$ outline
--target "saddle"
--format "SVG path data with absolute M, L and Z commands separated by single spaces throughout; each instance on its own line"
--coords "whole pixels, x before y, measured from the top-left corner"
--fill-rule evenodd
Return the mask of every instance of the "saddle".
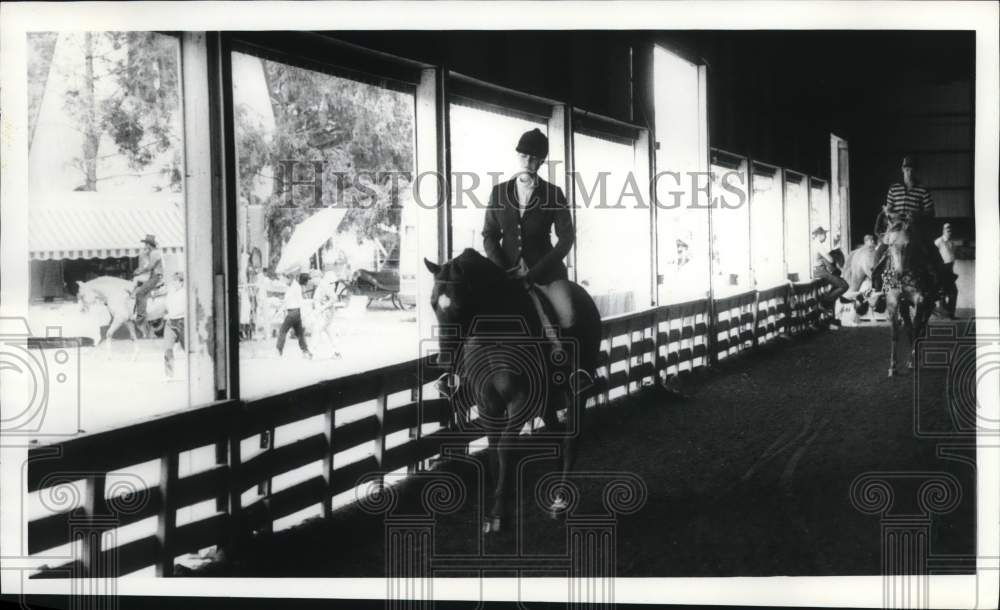
M 146 298 L 147 304 L 147 308 L 149 302 L 159 298 L 164 298 L 167 293 L 167 287 L 165 282 L 161 280 L 149 293 Z M 135 291 L 146 282 L 138 282 L 129 292 L 129 296 L 132 300 L 132 314 L 134 318 L 138 312 L 138 301 L 135 297 Z

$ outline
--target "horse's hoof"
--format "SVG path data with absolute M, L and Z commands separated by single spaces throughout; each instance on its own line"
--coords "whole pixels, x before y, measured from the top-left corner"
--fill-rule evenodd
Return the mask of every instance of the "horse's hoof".
M 895 369 L 890 368 L 888 371 L 888 377 L 894 377 L 895 373 Z
M 483 533 L 486 534 L 495 533 L 499 533 L 501 529 L 501 519 L 498 517 L 493 517 L 486 520 L 483 525 Z

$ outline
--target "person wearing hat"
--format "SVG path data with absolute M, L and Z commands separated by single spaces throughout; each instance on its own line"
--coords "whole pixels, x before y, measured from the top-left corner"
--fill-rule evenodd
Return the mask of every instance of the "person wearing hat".
M 957 276 L 954 271 L 955 254 L 951 223 L 945 222 L 942 227 L 942 233 L 934 242 L 942 261 L 941 271 L 942 285 L 942 303 L 945 314 L 949 319 L 955 319 L 955 315 L 958 291 L 956 283 Z
M 831 290 L 820 297 L 820 303 L 828 309 L 832 309 L 835 302 L 848 290 L 849 286 L 847 282 L 835 272 L 837 268 L 836 264 L 829 252 L 825 243 L 827 239 L 827 231 L 822 227 L 818 227 L 812 231 L 814 256 L 813 271 L 814 278 L 822 280 L 830 286 Z
M 184 274 L 178 271 L 172 274 L 166 298 L 166 307 L 164 333 L 164 355 L 165 375 L 168 380 L 174 380 L 174 345 L 179 343 L 182 349 L 185 349 L 185 322 L 187 302 L 187 294 L 184 288 Z
M 144 319 L 146 312 L 146 303 L 149 293 L 161 284 L 163 275 L 163 258 L 160 250 L 157 246 L 156 237 L 150 233 L 142 240 L 143 246 L 142 256 L 145 260 L 133 274 L 133 279 L 144 279 L 134 292 L 134 296 L 136 300 L 136 321 L 141 323 Z
M 569 206 L 561 188 L 543 180 L 537 172 L 547 157 L 549 148 L 547 137 L 537 128 L 526 132 L 521 136 L 515 148 L 519 170 L 515 177 L 493 187 L 486 212 L 483 233 L 484 247 L 487 257 L 513 277 L 523 279 L 527 285 L 537 287 L 545 294 L 557 315 L 557 324 L 563 329 L 571 328 L 575 322 L 568 272 L 563 260 L 569 252 L 575 240 L 575 231 Z M 553 246 L 550 235 L 554 227 L 557 240 Z
M 890 225 L 898 221 L 914 222 L 917 226 L 918 234 L 923 234 L 923 221 L 934 217 L 934 205 L 929 190 L 916 180 L 917 164 L 914 156 L 908 155 L 903 157 L 901 167 L 903 181 L 892 184 L 887 192 L 886 201 L 882 209 Z M 877 292 L 881 292 L 887 245 L 880 242 L 876 249 L 876 263 L 872 273 L 872 287 Z M 920 239 L 921 246 L 926 250 L 926 239 Z

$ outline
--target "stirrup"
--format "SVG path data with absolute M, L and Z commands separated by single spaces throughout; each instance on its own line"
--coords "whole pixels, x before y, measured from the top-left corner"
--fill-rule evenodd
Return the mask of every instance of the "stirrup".
M 439 376 L 435 382 L 435 387 L 439 393 L 451 399 L 457 391 L 460 385 L 460 380 L 457 374 L 450 372 L 446 372 Z
M 570 373 L 568 382 L 571 389 L 577 394 L 584 390 L 588 389 L 594 385 L 594 378 L 592 374 L 583 369 L 577 369 L 571 373 Z

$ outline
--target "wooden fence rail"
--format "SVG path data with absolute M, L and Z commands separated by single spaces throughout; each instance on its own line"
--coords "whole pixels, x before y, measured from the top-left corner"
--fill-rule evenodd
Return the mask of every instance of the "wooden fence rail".
M 404 468 L 412 471 L 440 452 L 442 444 L 457 442 L 447 400 L 423 395 L 439 372 L 428 357 L 411 361 L 321 382 L 274 396 L 245 402 L 225 401 L 31 449 L 23 492 L 38 495 L 45 513 L 27 517 L 28 553 L 46 560 L 46 566 L 36 577 L 117 576 L 154 566 L 158 575 L 171 576 L 177 556 L 219 544 L 235 555 L 251 535 L 270 532 L 276 520 L 317 505 L 329 517 L 334 496 L 356 489 L 359 483 Z M 604 404 L 630 395 L 642 387 L 698 368 L 769 341 L 782 332 L 797 333 L 824 315 L 816 304 L 821 286 L 811 282 L 746 293 L 710 302 L 706 299 L 665 306 L 605 319 L 596 388 L 589 403 Z M 202 470 L 181 475 L 179 464 L 183 453 L 208 449 L 216 458 Z M 155 533 L 117 544 L 120 528 L 155 519 Z M 179 526 L 178 510 L 209 502 L 215 508 L 212 514 Z M 318 474 L 277 489 L 274 479 L 318 464 Z M 338 465 L 336 455 L 367 445 L 372 447 L 366 458 Z M 305 426 L 315 417 L 314 425 L 290 442 L 277 443 L 284 426 Z M 347 408 L 371 404 L 370 414 L 350 419 L 341 416 Z M 121 475 L 151 463 L 151 480 Z M 389 397 L 408 391 L 409 401 L 390 408 Z M 406 441 L 389 447 L 387 437 L 407 431 Z M 247 444 L 261 449 L 253 455 L 243 455 Z M 426 424 L 438 424 L 437 430 L 424 434 Z

